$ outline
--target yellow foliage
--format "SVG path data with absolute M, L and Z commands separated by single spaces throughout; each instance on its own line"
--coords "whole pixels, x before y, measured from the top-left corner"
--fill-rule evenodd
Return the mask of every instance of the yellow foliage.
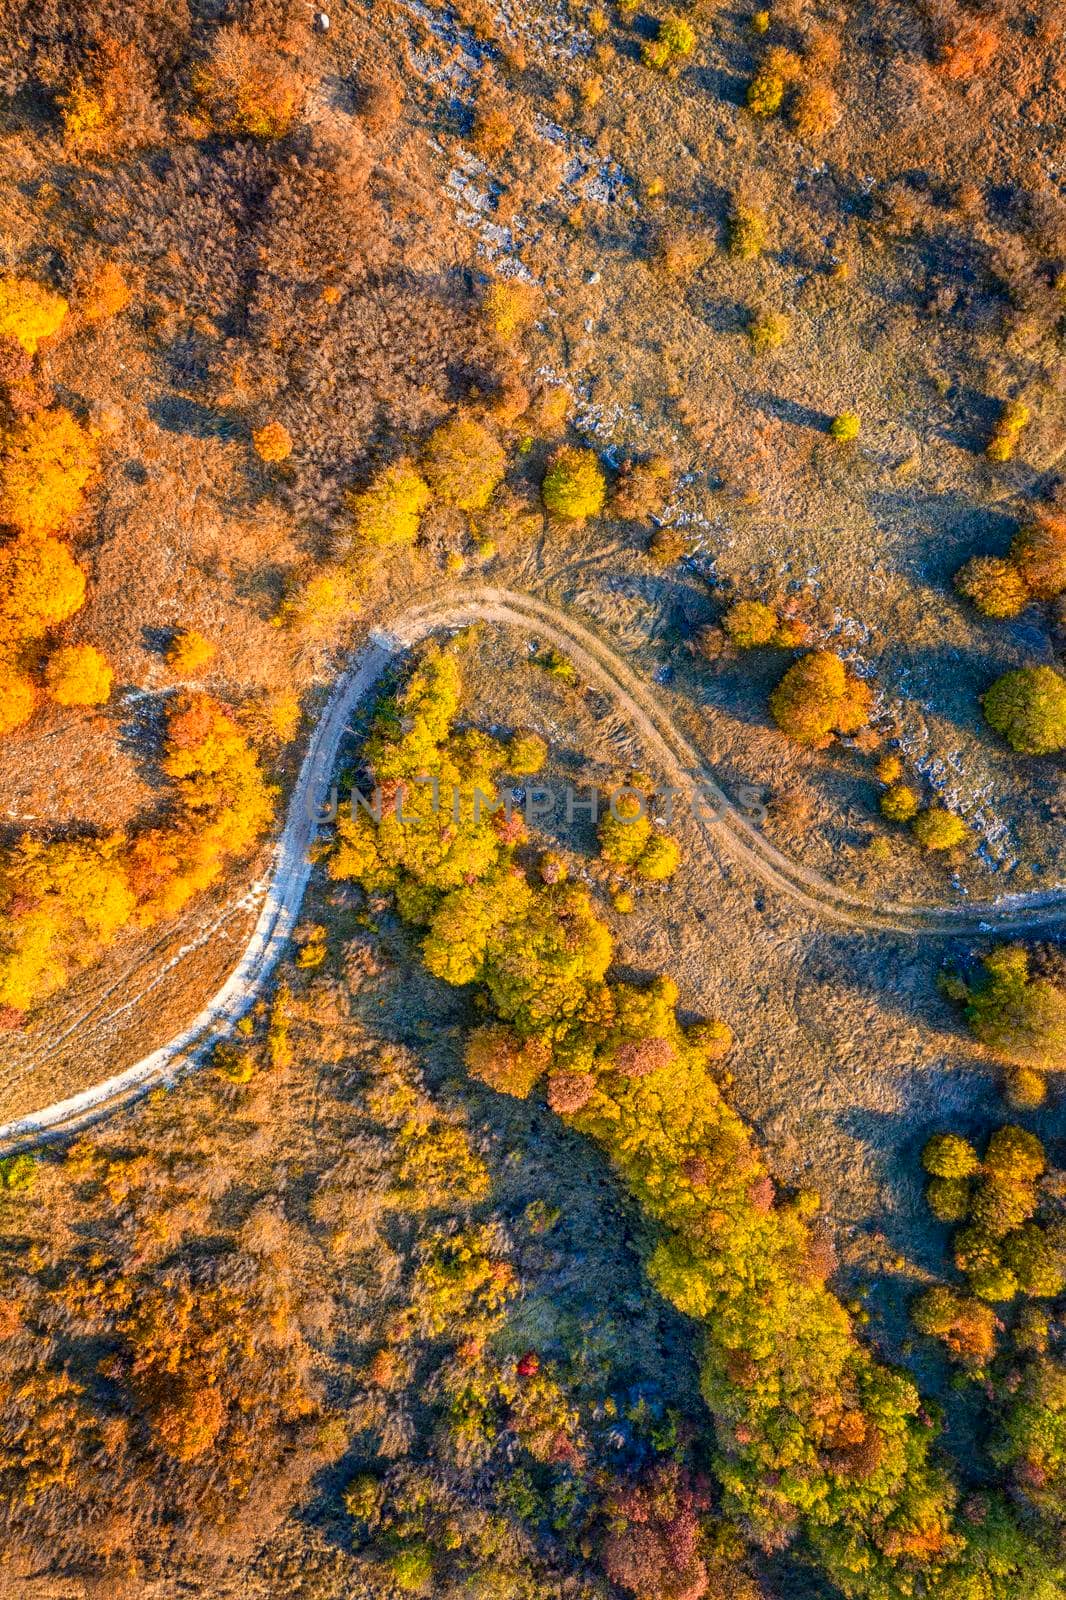
M 0 338 L 15 339 L 29 356 L 35 355 L 41 341 L 55 335 L 68 313 L 68 304 L 64 298 L 31 279 L 8 276 L 0 278 Z
M 66 707 L 99 705 L 107 701 L 111 693 L 113 674 L 105 656 L 90 644 L 63 646 L 48 659 L 45 675 L 49 691 L 58 704 Z
M 484 510 L 506 470 L 506 455 L 498 440 L 484 425 L 471 418 L 457 417 L 443 424 L 432 433 L 423 452 L 422 467 L 432 491 L 444 503 L 468 512 Z
M 22 532 L 43 537 L 57 533 L 81 508 L 83 493 L 96 464 L 96 452 L 91 438 L 66 409 L 56 408 L 20 418 L 4 436 L 0 448 L 0 519 Z
M 48 629 L 67 620 L 81 608 L 85 593 L 85 574 L 74 560 L 67 546 L 55 540 L 22 535 L 0 546 L 0 657 L 7 656 L 40 639 Z
M 482 304 L 484 316 L 494 335 L 504 344 L 509 343 L 535 319 L 540 302 L 540 294 L 536 286 L 521 279 L 497 279 L 488 286 Z
M 356 538 L 368 544 L 388 546 L 413 543 L 417 536 L 421 517 L 431 498 L 430 488 L 411 460 L 403 459 L 380 470 L 363 491 L 349 491 L 347 502 L 353 514 Z
M 26 1011 L 60 988 L 72 970 L 89 964 L 129 920 L 136 904 L 121 857 L 123 839 L 116 836 L 105 840 L 21 841 L 0 864 L 0 1004 Z
M 217 646 L 196 629 L 182 629 L 175 635 L 166 653 L 166 662 L 172 672 L 180 676 L 194 675 L 213 661 L 217 652 Z
M 24 674 L 13 672 L 9 669 L 0 669 L 0 735 L 7 734 L 26 723 L 32 715 L 36 700 L 36 692 L 32 680 Z

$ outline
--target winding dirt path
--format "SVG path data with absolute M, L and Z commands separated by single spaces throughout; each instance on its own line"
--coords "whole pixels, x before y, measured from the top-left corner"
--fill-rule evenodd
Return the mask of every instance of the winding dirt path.
M 231 975 L 194 1020 L 174 1038 L 122 1072 L 75 1095 L 0 1126 L 0 1151 L 16 1150 L 69 1134 L 121 1108 L 155 1085 L 170 1081 L 199 1064 L 217 1036 L 231 1029 L 249 1009 L 291 937 L 310 875 L 309 851 L 317 835 L 340 746 L 354 710 L 379 681 L 389 664 L 428 634 L 485 620 L 532 631 L 566 653 L 585 679 L 608 691 L 627 715 L 658 766 L 658 774 L 686 793 L 699 786 L 718 814 L 699 819 L 706 835 L 756 876 L 812 914 L 852 928 L 938 938 L 987 933 L 1028 932 L 1066 922 L 1066 888 L 1011 896 L 992 902 L 937 906 L 868 899 L 838 887 L 778 850 L 730 800 L 647 686 L 594 631 L 558 606 L 525 593 L 482 585 L 440 602 L 414 607 L 373 633 L 335 685 L 315 727 L 290 800 L 286 821 L 275 847 L 270 878 L 249 890 L 264 897 L 253 933 Z

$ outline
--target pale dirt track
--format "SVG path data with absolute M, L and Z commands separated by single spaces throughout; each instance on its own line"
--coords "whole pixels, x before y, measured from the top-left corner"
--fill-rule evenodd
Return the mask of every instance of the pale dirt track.
M 602 638 L 560 607 L 530 595 L 492 587 L 477 587 L 438 603 L 413 607 L 373 634 L 334 687 L 316 725 L 291 797 L 285 825 L 276 844 L 270 876 L 248 892 L 264 899 L 255 928 L 230 976 L 195 1019 L 175 1037 L 125 1070 L 69 1098 L 0 1126 L 0 1150 L 10 1151 L 63 1136 L 108 1115 L 157 1084 L 169 1081 L 198 1064 L 215 1038 L 231 1029 L 251 1006 L 293 932 L 310 874 L 309 852 L 318 831 L 340 745 L 353 712 L 395 658 L 430 633 L 482 621 L 530 630 L 568 655 L 583 678 L 611 692 L 657 764 L 657 775 L 685 792 L 698 787 L 711 798 L 718 816 L 699 819 L 706 835 L 754 875 L 814 915 L 859 930 L 885 931 L 932 938 L 1031 932 L 1066 922 L 1066 888 L 1008 897 L 995 902 L 940 906 L 871 900 L 842 889 L 780 852 L 725 795 L 697 754 L 656 701 L 652 691 Z

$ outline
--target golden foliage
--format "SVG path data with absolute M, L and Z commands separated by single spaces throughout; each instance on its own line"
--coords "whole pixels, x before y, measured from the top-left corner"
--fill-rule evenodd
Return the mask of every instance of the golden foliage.
M 0 519 L 21 532 L 42 537 L 57 533 L 75 516 L 82 506 L 84 490 L 96 466 L 96 450 L 91 438 L 66 409 L 58 408 L 19 418 L 0 441 Z
M 46 664 L 45 675 L 48 690 L 57 703 L 65 707 L 101 705 L 110 697 L 113 679 L 113 672 L 105 656 L 90 644 L 64 646 L 51 656 Z
M 12 276 L 0 277 L 0 339 L 8 338 L 16 340 L 29 357 L 35 355 L 41 341 L 52 337 L 60 328 L 68 312 L 67 300 L 33 280 Z

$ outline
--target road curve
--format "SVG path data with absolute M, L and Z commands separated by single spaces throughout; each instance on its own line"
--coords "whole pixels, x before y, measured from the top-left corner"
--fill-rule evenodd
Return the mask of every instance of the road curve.
M 7 1153 L 70 1134 L 123 1107 L 156 1085 L 169 1082 L 202 1061 L 209 1047 L 247 1012 L 283 952 L 297 920 L 311 870 L 309 855 L 328 796 L 338 752 L 354 709 L 376 685 L 391 662 L 429 634 L 482 621 L 506 624 L 531 632 L 565 652 L 585 679 L 610 692 L 632 723 L 663 778 L 686 792 L 699 785 L 719 815 L 699 819 L 705 833 L 752 873 L 814 915 L 850 927 L 938 938 L 986 933 L 1020 933 L 1066 922 L 1066 890 L 1058 889 L 957 906 L 930 906 L 868 899 L 838 887 L 777 849 L 730 800 L 647 686 L 597 633 L 558 606 L 525 593 L 481 585 L 438 602 L 412 607 L 373 632 L 335 684 L 310 738 L 266 881 L 248 891 L 263 894 L 262 908 L 247 946 L 227 980 L 193 1021 L 170 1041 L 120 1073 L 69 1098 L 0 1126 L 0 1151 Z

